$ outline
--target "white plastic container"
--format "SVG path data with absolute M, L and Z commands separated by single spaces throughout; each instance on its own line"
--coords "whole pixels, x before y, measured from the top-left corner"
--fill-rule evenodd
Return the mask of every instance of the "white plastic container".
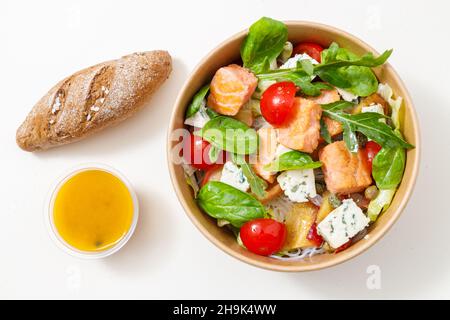
M 123 174 L 109 166 L 103 164 L 93 163 L 87 163 L 71 169 L 59 179 L 53 186 L 47 200 L 44 213 L 45 217 L 45 222 L 49 232 L 50 236 L 55 244 L 63 251 L 75 257 L 85 259 L 98 259 L 107 257 L 115 253 L 123 247 L 131 237 L 135 230 L 138 221 L 139 213 L 139 205 L 136 193 L 130 183 Z M 132 198 L 133 206 L 133 217 L 131 225 L 125 236 L 117 243 L 112 247 L 103 251 L 82 251 L 68 244 L 60 235 L 55 225 L 53 212 L 55 200 L 62 186 L 73 176 L 81 172 L 91 170 L 100 170 L 112 174 L 124 183 Z

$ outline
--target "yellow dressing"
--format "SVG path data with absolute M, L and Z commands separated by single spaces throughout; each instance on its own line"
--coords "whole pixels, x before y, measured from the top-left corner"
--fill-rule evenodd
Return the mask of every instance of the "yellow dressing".
M 78 250 L 95 252 L 109 249 L 119 242 L 128 232 L 132 224 L 134 208 L 132 197 L 126 185 L 118 178 L 112 174 L 104 171 L 95 169 L 79 172 L 67 180 L 60 188 L 55 198 L 53 214 L 54 224 L 60 236 L 70 245 Z

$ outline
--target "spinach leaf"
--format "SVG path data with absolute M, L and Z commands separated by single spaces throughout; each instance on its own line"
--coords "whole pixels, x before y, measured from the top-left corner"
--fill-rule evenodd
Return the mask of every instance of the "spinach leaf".
M 198 112 L 204 100 L 205 99 L 210 87 L 209 83 L 203 87 L 197 92 L 192 101 L 188 107 L 186 111 L 185 118 L 189 118 L 194 115 Z
M 209 108 L 207 108 L 206 111 L 207 114 L 210 118 L 211 119 L 215 118 L 219 116 L 219 114 L 213 110 Z
M 367 137 L 375 141 L 383 147 L 390 148 L 413 148 L 412 145 L 403 140 L 403 138 L 397 135 L 391 127 L 384 123 L 378 120 L 385 117 L 383 115 L 371 112 L 356 114 L 355 115 L 349 114 L 343 112 L 345 104 L 339 102 L 326 105 L 322 105 L 323 114 L 339 122 L 343 125 L 344 133 L 344 139 L 349 150 L 355 150 L 356 137 L 351 133 L 357 131 L 362 133 Z M 347 138 L 345 139 L 346 134 Z
M 277 58 L 282 51 L 287 40 L 288 34 L 286 25 L 282 22 L 271 19 L 272 18 L 263 17 L 251 26 L 248 34 L 241 47 L 241 57 L 245 67 L 250 69 L 256 73 L 262 72 L 268 70 L 271 61 Z
M 401 148 L 382 148 L 377 154 L 373 160 L 372 169 L 372 174 L 376 183 L 377 187 L 382 190 L 395 189 L 400 183 L 402 179 L 406 163 L 406 153 L 405 149 Z
M 221 150 L 218 148 L 212 145 L 211 146 L 209 152 L 209 158 L 211 162 L 212 163 L 216 163 L 219 157 L 220 153 Z
M 321 167 L 323 163 L 313 161 L 311 157 L 307 154 L 299 151 L 290 151 L 280 155 L 275 161 L 265 166 L 264 165 L 264 169 L 271 172 L 277 172 L 289 170 L 304 169 L 312 169 Z
M 215 181 L 210 181 L 200 189 L 197 199 L 199 206 L 209 215 L 217 219 L 223 219 L 229 221 L 234 226 L 240 228 L 245 222 L 259 218 L 263 218 L 265 214 L 265 210 L 262 204 L 249 194 L 241 191 L 227 184 Z
M 194 133 L 212 144 L 214 147 L 237 154 L 243 155 L 255 153 L 258 148 L 258 136 L 255 130 L 249 127 L 242 122 L 230 117 L 222 116 L 217 116 L 206 123 L 202 129 Z

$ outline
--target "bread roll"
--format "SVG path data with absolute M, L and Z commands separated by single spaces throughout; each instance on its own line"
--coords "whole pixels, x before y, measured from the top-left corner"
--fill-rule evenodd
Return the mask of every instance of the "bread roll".
M 102 129 L 120 122 L 130 117 L 142 107 L 144 103 L 162 84 L 168 77 L 172 69 L 172 62 L 169 53 L 165 51 L 151 51 L 128 55 L 116 60 L 105 62 L 80 71 L 61 81 L 48 92 L 33 108 L 23 123 L 18 129 L 16 135 L 17 144 L 24 150 L 29 151 L 43 150 L 77 141 L 82 139 Z

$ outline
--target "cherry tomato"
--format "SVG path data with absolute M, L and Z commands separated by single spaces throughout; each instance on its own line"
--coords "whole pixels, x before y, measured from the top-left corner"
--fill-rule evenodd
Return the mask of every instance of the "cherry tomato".
M 365 148 L 366 158 L 367 156 L 367 161 L 371 170 L 372 167 L 372 164 L 373 160 L 382 147 L 380 145 L 373 141 L 368 141 L 366 144 Z
M 293 50 L 293 55 L 306 53 L 307 54 L 312 58 L 318 62 L 320 63 L 321 61 L 321 52 L 323 51 L 323 47 L 318 44 L 309 42 L 305 42 L 298 44 Z
M 201 187 L 202 187 L 207 183 L 210 181 L 216 181 L 220 180 L 221 173 L 223 168 L 223 165 L 219 165 L 217 164 L 210 167 L 210 168 L 206 170 L 205 174 L 201 183 Z
M 295 115 L 295 111 L 293 107 L 297 88 L 293 82 L 280 82 L 272 85 L 263 93 L 260 104 L 261 108 L 261 112 L 266 121 L 275 126 L 280 126 L 288 122 Z
M 334 253 L 336 254 L 345 250 L 349 247 L 350 247 L 351 243 L 351 240 L 349 240 L 349 241 L 338 248 L 336 249 Z
M 317 247 L 320 247 L 322 244 L 324 240 L 323 240 L 322 236 L 319 235 L 317 231 L 317 225 L 315 222 L 311 227 L 307 236 L 307 239 L 314 243 Z
M 272 219 L 255 219 L 244 224 L 240 230 L 240 237 L 243 243 L 248 250 L 256 254 L 266 256 L 273 254 L 281 250 L 282 247 L 286 238 L 286 228 L 284 224 Z
M 191 133 L 190 135 L 190 139 L 185 139 L 185 143 L 183 149 L 183 156 L 187 163 L 191 164 L 195 168 L 202 170 L 206 170 L 215 165 L 210 159 L 209 155 L 209 151 L 211 146 L 208 142 L 197 136 Z

